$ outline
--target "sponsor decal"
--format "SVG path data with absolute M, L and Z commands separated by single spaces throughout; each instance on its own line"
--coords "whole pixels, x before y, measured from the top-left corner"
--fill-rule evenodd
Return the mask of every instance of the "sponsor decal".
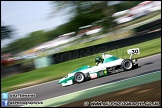
M 92 79 L 97 78 L 97 73 L 92 73 L 94 74 L 90 74 L 90 78 Z

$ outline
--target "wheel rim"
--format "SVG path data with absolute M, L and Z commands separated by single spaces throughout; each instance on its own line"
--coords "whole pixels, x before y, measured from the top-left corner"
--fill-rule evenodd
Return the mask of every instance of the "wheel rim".
M 124 67 L 127 69 L 131 69 L 132 65 L 133 64 L 129 61 L 126 61 Z
M 77 74 L 76 77 L 76 81 L 78 82 L 82 82 L 84 78 L 83 74 Z

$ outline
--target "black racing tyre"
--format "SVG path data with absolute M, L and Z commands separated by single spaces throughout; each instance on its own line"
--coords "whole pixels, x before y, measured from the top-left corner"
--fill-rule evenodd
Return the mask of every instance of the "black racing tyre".
M 133 66 L 133 70 L 134 69 L 138 68 L 138 64 L 136 64 Z
M 124 59 L 121 64 L 121 66 L 124 71 L 131 70 L 133 68 L 133 64 L 132 60 L 128 59 Z
M 85 78 L 84 82 L 85 81 L 90 79 L 90 77 L 89 73 L 84 73 Z
M 82 72 L 78 72 L 74 74 L 74 78 L 75 82 L 80 83 L 84 81 L 85 80 L 85 76 Z

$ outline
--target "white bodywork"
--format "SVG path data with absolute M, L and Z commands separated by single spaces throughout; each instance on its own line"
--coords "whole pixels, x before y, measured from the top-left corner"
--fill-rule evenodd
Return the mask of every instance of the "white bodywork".
M 66 82 L 68 83 L 62 83 L 62 86 L 72 85 L 74 83 L 72 82 L 74 81 L 70 80 L 68 81 Z
M 102 70 L 106 70 L 106 68 L 110 68 L 116 66 L 121 65 L 121 64 L 124 59 L 119 58 L 115 60 L 112 60 L 111 62 L 111 60 L 108 62 L 97 65 L 99 66 L 94 66 L 90 68 L 83 70 L 78 71 L 84 73 L 89 73 L 91 79 L 96 78 L 97 78 L 97 73 L 95 72 L 98 72 Z M 135 54 L 140 54 L 139 48 L 132 48 L 134 49 L 129 49 L 128 48 L 127 53 L 130 54 L 130 59 L 132 59 L 132 55 Z M 62 83 L 62 86 L 72 85 L 74 83 L 73 80 L 68 80 L 66 83 Z M 74 73 L 70 73 L 63 78 L 59 80 L 62 81 L 66 79 L 66 78 L 74 76 L 74 74 L 77 72 L 72 72 Z M 103 52 L 102 57 L 104 59 L 109 58 L 114 56 L 107 54 L 106 53 L 106 56 Z M 136 60 L 135 59 L 131 61 L 134 62 L 132 63 L 136 64 Z
M 107 63 L 101 64 L 97 66 L 94 66 L 90 68 L 83 70 L 79 71 L 81 72 L 84 73 L 89 73 L 90 74 L 90 78 L 92 79 L 97 78 L 97 73 L 95 73 L 102 70 L 106 70 L 106 68 L 115 66 L 120 65 L 121 65 L 121 62 L 125 59 L 117 59 L 119 60 L 112 61 Z M 66 83 L 62 83 L 62 86 L 72 85 L 74 83 L 72 82 L 74 81 L 70 80 Z M 69 72 L 68 77 L 74 76 L 75 73 L 70 73 Z M 105 55 L 105 59 L 107 57 L 113 56 L 111 55 Z M 60 79 L 62 80 L 66 79 L 64 78 Z

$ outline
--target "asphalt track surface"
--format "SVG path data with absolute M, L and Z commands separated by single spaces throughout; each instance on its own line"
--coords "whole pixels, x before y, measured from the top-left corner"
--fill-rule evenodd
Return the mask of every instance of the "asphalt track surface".
M 86 89 L 97 86 L 113 82 L 125 79 L 132 77 L 149 73 L 159 70 L 161 70 L 161 52 L 160 54 L 144 58 L 138 60 L 139 68 L 135 69 L 130 71 L 122 72 L 104 77 L 99 78 L 91 80 L 78 84 L 70 85 L 72 86 L 63 87 L 59 84 L 57 84 L 58 80 L 53 81 L 42 84 L 41 84 L 34 86 L 21 89 L 10 92 L 8 93 L 11 94 L 17 94 L 21 93 L 28 94 L 32 94 L 30 93 L 36 94 L 36 98 L 10 98 L 7 100 L 12 101 L 41 101 L 59 96 L 74 92 Z M 8 105 L 11 107 L 18 107 L 15 105 Z

